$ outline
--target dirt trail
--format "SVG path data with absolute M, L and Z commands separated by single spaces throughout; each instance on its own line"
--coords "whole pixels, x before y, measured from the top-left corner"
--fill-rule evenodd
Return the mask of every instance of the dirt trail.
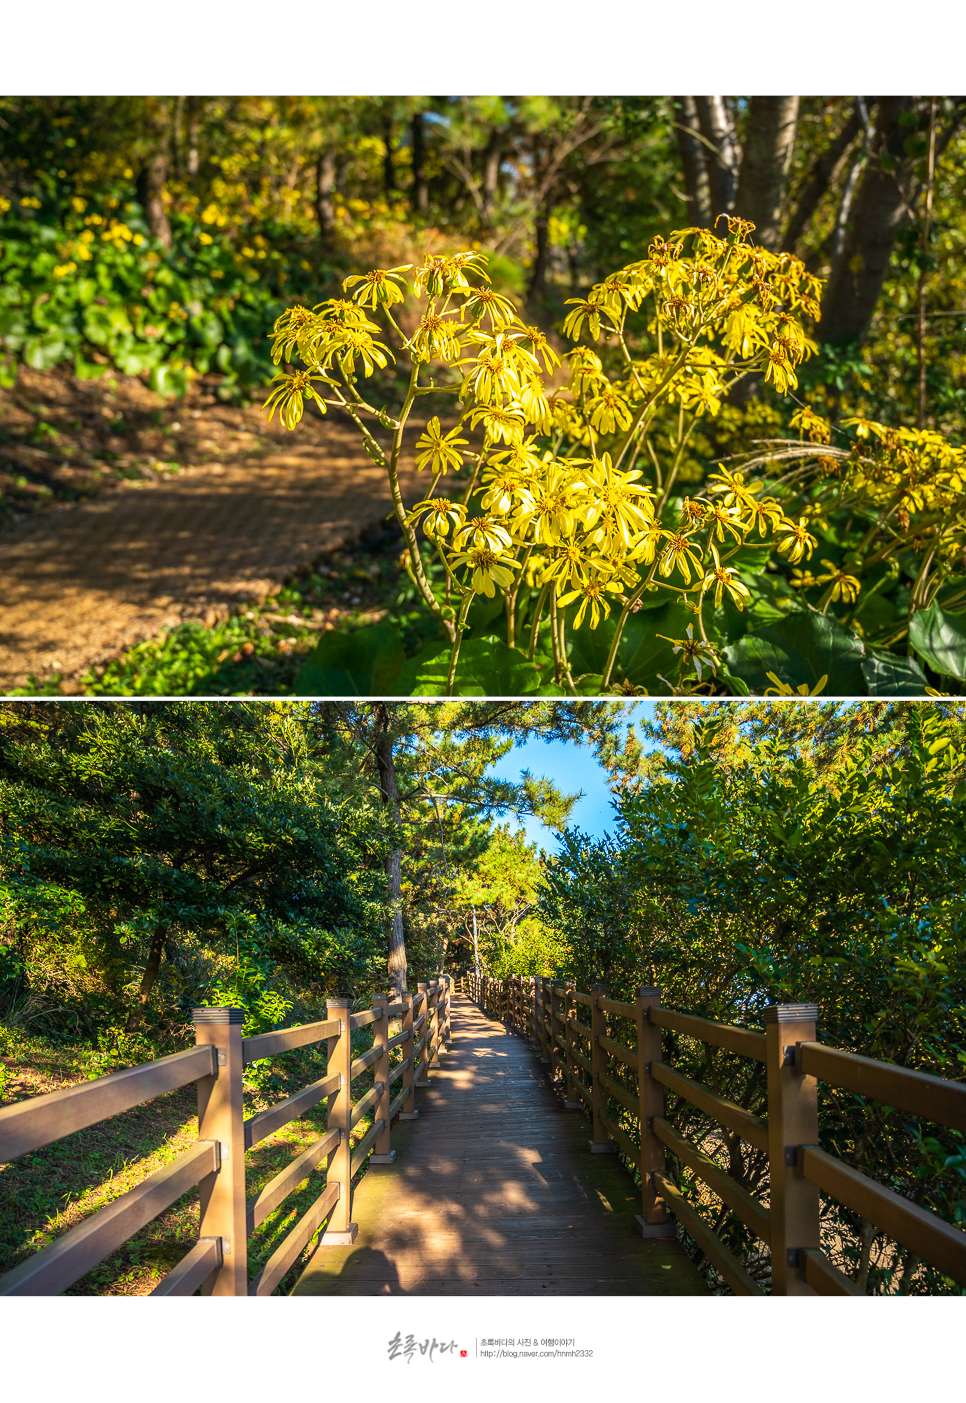
M 365 456 L 353 431 L 330 421 L 309 420 L 292 434 L 267 425 L 257 409 L 192 408 L 163 405 L 169 439 L 168 456 L 186 465 L 174 475 L 146 475 L 145 480 L 120 482 L 92 499 L 47 510 L 17 521 L 0 535 L 0 568 L 4 601 L 0 625 L 0 692 L 26 684 L 30 673 L 41 679 L 60 672 L 68 684 L 87 668 L 167 626 L 195 618 L 210 624 L 233 608 L 263 599 L 295 571 L 387 515 L 391 505 L 384 473 Z M 76 417 L 58 436 L 58 452 L 68 457 L 79 436 Z M 157 432 L 158 408 L 145 406 L 152 418 L 140 437 Z

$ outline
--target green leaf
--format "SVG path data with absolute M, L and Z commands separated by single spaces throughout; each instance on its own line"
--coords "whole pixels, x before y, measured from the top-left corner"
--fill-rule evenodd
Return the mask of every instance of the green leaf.
M 558 689 L 547 692 L 545 688 L 554 686 L 549 667 L 539 669 L 529 662 L 525 654 L 509 646 L 493 634 L 476 639 L 464 640 L 460 651 L 453 694 L 464 696 L 488 696 L 561 695 Z M 426 696 L 445 695 L 450 653 L 450 647 L 435 642 L 428 645 L 414 670 L 412 695 Z
M 295 679 L 294 690 L 296 694 L 316 696 L 362 696 L 407 695 L 397 686 L 406 660 L 403 646 L 395 630 L 385 622 L 349 631 L 334 631 L 325 635 L 310 655 Z
M 936 673 L 966 680 L 966 616 L 953 614 L 943 611 L 935 601 L 929 607 L 914 614 L 910 624 L 909 636 L 912 647 Z
M 766 627 L 746 635 L 724 650 L 724 656 L 729 672 L 746 683 L 752 694 L 761 695 L 772 685 L 767 675 L 771 671 L 784 683 L 796 689 L 804 683 L 811 690 L 823 676 L 828 676 L 822 693 L 831 696 L 866 695 L 866 682 L 861 665 L 865 650 L 858 637 L 844 629 L 832 618 L 812 613 L 796 613 Z
M 870 696 L 924 696 L 926 687 L 926 679 L 921 669 L 914 659 L 901 656 L 877 649 L 867 649 L 867 654 L 860 665 Z
M 646 686 L 652 692 L 655 687 L 663 691 L 664 687 L 658 674 L 668 677 L 670 669 L 676 672 L 679 656 L 673 654 L 673 645 L 666 640 L 684 638 L 689 624 L 695 625 L 695 616 L 682 605 L 674 601 L 664 605 L 658 610 L 630 616 L 621 637 L 617 658 L 617 671 L 636 687 Z

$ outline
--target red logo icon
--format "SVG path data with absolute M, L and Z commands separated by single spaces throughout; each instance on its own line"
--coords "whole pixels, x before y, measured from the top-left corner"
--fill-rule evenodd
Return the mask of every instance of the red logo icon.
M 465 1350 L 461 1350 L 460 1353 L 460 1357 L 462 1358 L 466 1358 L 467 1356 L 467 1351 Z

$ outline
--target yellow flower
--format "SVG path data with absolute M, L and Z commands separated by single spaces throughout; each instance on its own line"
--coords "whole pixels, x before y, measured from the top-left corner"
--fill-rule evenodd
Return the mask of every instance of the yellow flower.
M 775 344 L 769 352 L 765 377 L 766 382 L 770 380 L 781 394 L 787 393 L 789 387 L 797 389 L 798 381 L 788 357 L 785 347 Z
M 489 282 L 485 269 L 487 254 L 480 252 L 464 252 L 448 258 L 440 256 L 427 256 L 425 262 L 415 270 L 413 285 L 415 294 L 419 297 L 424 289 L 433 297 L 455 292 L 464 293 L 470 286 L 462 270 L 469 269 Z
M 516 312 L 512 303 L 505 297 L 497 293 L 490 287 L 484 285 L 469 292 L 464 307 L 467 314 L 476 322 L 485 315 L 493 328 L 501 327 L 515 320 Z
M 374 309 L 379 305 L 389 307 L 404 300 L 405 281 L 400 275 L 411 269 L 413 265 L 400 265 L 390 270 L 377 269 L 364 274 L 347 276 L 343 281 L 343 288 L 347 292 L 358 284 L 362 285 L 353 295 L 353 300 L 362 306 L 369 305 Z
M 607 386 L 587 405 L 591 415 L 590 421 L 592 429 L 602 434 L 610 434 L 618 430 L 622 432 L 629 428 L 632 418 L 631 410 L 627 403 L 613 387 Z
M 272 383 L 278 387 L 272 391 L 261 408 L 269 410 L 269 423 L 278 409 L 281 425 L 292 431 L 303 416 L 303 399 L 315 400 L 321 414 L 326 414 L 326 406 L 320 394 L 313 388 L 312 381 L 325 378 L 311 375 L 307 372 L 298 370 L 290 374 L 282 371 L 274 377 Z
M 736 543 L 740 543 L 742 539 L 742 533 L 740 529 L 740 513 L 736 507 L 729 507 L 718 501 L 708 503 L 706 521 L 719 542 L 723 542 L 725 538 L 724 532 L 728 531 Z
M 419 472 L 429 465 L 434 473 L 444 473 L 450 469 L 459 470 L 463 461 L 459 446 L 467 446 L 468 440 L 458 437 L 458 427 L 443 435 L 439 418 L 434 416 L 427 425 L 422 435 L 417 439 L 415 465 Z
M 581 602 L 574 619 L 573 627 L 579 630 L 589 607 L 591 613 L 590 626 L 592 630 L 598 628 L 602 613 L 605 618 L 610 615 L 610 605 L 605 596 L 605 591 L 620 592 L 621 586 L 619 582 L 610 580 L 604 581 L 598 579 L 588 581 L 560 597 L 559 603 L 563 608 L 580 597 Z
M 535 360 L 538 356 L 543 358 L 545 370 L 550 373 L 561 364 L 559 358 L 550 345 L 547 336 L 536 326 L 525 326 L 523 335 L 516 334 L 522 346 L 531 352 Z
M 689 538 L 680 532 L 670 536 L 661 554 L 658 566 L 659 573 L 667 578 L 675 567 L 679 569 L 684 578 L 686 584 L 690 585 L 691 579 L 690 567 L 694 566 L 699 581 L 704 576 L 700 558 L 700 549 L 696 553 Z
M 476 594 L 484 594 L 491 598 L 495 596 L 495 586 L 505 589 L 513 583 L 513 571 L 520 569 L 520 563 L 509 557 L 503 557 L 485 545 L 471 547 L 466 551 L 452 557 L 453 566 L 464 566 L 470 578 L 470 587 Z
M 522 443 L 524 420 L 519 414 L 513 412 L 519 406 L 512 404 L 506 407 L 495 405 L 474 409 L 470 416 L 471 427 L 476 428 L 481 422 L 484 427 L 486 441 L 488 445 L 499 442 L 509 444 Z
M 318 320 L 315 314 L 305 307 L 299 304 L 287 310 L 274 322 L 273 335 L 272 356 L 274 363 L 278 364 L 284 354 L 285 361 L 290 362 L 293 351 L 298 347 L 306 329 Z
M 701 639 L 695 639 L 693 635 L 693 625 L 689 624 L 686 630 L 686 639 L 673 639 L 667 636 L 658 634 L 655 636 L 671 643 L 673 654 L 683 653 L 683 662 L 692 664 L 699 681 L 702 676 L 701 669 L 702 663 L 706 663 L 714 673 L 719 660 L 713 645 Z
M 714 606 L 720 607 L 724 590 L 731 597 L 739 611 L 743 611 L 745 604 L 750 598 L 750 593 L 738 577 L 736 569 L 722 565 L 715 543 L 711 541 L 711 549 L 715 564 L 713 569 L 705 577 L 701 585 L 702 594 L 714 588 Z
M 765 675 L 776 685 L 765 690 L 763 696 L 781 696 L 786 697 L 799 696 L 806 697 L 820 695 L 828 680 L 827 674 L 823 675 L 810 691 L 807 684 L 800 684 L 797 689 L 783 683 L 779 677 L 773 672 L 769 671 Z
M 821 564 L 825 566 L 829 573 L 823 574 L 816 577 L 815 584 L 832 584 L 830 595 L 832 601 L 840 601 L 851 604 L 856 600 L 861 589 L 859 578 L 846 573 L 828 559 L 822 559 Z
M 462 503 L 453 501 L 444 497 L 435 497 L 417 503 L 407 517 L 409 523 L 414 523 L 424 516 L 423 527 L 425 534 L 431 538 L 444 537 L 448 534 L 451 522 L 458 529 L 465 520 L 466 510 Z
M 607 310 L 592 296 L 587 299 L 567 299 L 565 305 L 573 305 L 574 309 L 565 319 L 563 326 L 563 334 L 573 340 L 577 340 L 586 320 L 589 333 L 596 342 L 600 336 L 600 315 Z
M 787 556 L 792 563 L 797 563 L 804 557 L 809 559 L 817 543 L 817 539 L 808 532 L 807 517 L 801 516 L 796 524 L 786 519 L 782 523 L 779 529 L 783 534 L 778 544 L 778 551 Z
M 454 532 L 454 544 L 462 549 L 473 547 L 486 547 L 499 554 L 509 551 L 514 546 L 509 531 L 491 515 L 487 514 L 472 518 L 459 525 Z
M 411 342 L 412 348 L 421 359 L 439 358 L 445 360 L 453 360 L 457 358 L 461 349 L 457 334 L 457 328 L 451 317 L 444 317 L 431 310 L 423 316 Z
M 464 378 L 459 397 L 464 398 L 471 390 L 478 403 L 487 404 L 493 400 L 499 404 L 505 399 L 515 399 L 520 389 L 520 378 L 516 358 L 513 354 L 511 346 L 505 343 L 503 336 L 499 335 L 495 339 L 483 338 L 484 344 Z

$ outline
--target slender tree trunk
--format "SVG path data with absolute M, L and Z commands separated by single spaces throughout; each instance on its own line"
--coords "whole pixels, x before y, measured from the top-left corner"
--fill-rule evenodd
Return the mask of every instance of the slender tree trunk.
M 387 897 L 391 920 L 388 950 L 388 979 L 391 996 L 395 1001 L 405 989 L 408 971 L 403 919 L 401 884 L 401 869 L 402 849 L 394 848 L 387 855 L 385 862 L 387 877 Z M 398 829 L 401 824 L 399 796 L 394 761 L 389 711 L 385 702 L 375 704 L 378 736 L 375 753 L 383 802 L 393 823 Z
M 734 206 L 737 177 L 741 155 L 730 114 L 722 96 L 694 97 L 701 131 L 709 145 L 702 145 L 709 179 L 713 220 L 723 213 L 731 212 Z
M 545 202 L 537 212 L 535 221 L 536 251 L 531 273 L 527 297 L 528 302 L 544 302 L 546 294 L 546 277 L 549 255 L 549 222 L 551 210 L 549 203 Z
M 696 102 L 690 95 L 672 98 L 674 114 L 674 133 L 681 161 L 686 193 L 688 220 L 694 227 L 709 227 L 713 218 L 710 185 Z
M 187 100 L 186 159 L 186 172 L 189 179 L 193 179 L 198 175 L 199 167 L 199 136 L 201 105 L 201 99 L 191 95 Z
M 336 180 L 336 159 L 334 151 L 327 146 L 319 152 L 316 163 L 315 206 L 321 244 L 325 252 L 331 248 L 336 222 L 334 195 Z
M 168 927 L 160 924 L 153 934 L 147 960 L 135 1004 L 128 1016 L 125 1026 L 126 1031 L 131 1031 L 140 1025 L 158 977 L 168 933 Z
M 497 129 L 493 129 L 483 154 L 483 172 L 481 192 L 484 222 L 489 225 L 498 188 L 499 174 L 503 152 L 503 133 Z
M 907 190 L 911 161 L 905 150 L 905 142 L 914 133 L 908 117 L 916 111 L 916 99 L 908 97 L 884 97 L 879 99 L 879 117 L 870 155 L 853 206 L 840 257 L 826 287 L 819 330 L 824 342 L 841 343 L 862 338 L 868 330 L 887 271 L 898 231 L 908 218 Z
M 863 127 L 859 106 L 855 103 L 850 115 L 829 147 L 811 164 L 800 189 L 794 209 L 789 218 L 781 245 L 790 251 L 796 251 L 804 233 L 815 211 L 828 190 L 836 185 L 848 158 L 849 151 Z
M 425 151 L 425 125 L 423 113 L 417 113 L 411 120 L 412 166 L 412 180 L 411 203 L 412 212 L 417 215 L 425 215 L 428 210 L 428 184 L 424 173 Z
M 384 190 L 387 198 L 397 189 L 394 162 L 393 137 L 393 124 L 391 114 L 385 113 L 383 119 L 384 158 L 383 164 L 384 176 Z
M 160 146 L 149 156 L 138 175 L 137 184 L 137 198 L 142 207 L 151 235 L 158 239 L 165 249 L 170 249 L 172 240 L 171 230 L 164 206 L 164 192 L 168 171 L 168 154 L 164 146 Z
M 926 361 L 925 349 L 926 341 L 926 287 L 933 202 L 936 148 L 936 98 L 931 98 L 930 110 L 928 162 L 921 236 L 920 265 L 917 294 L 917 348 L 918 370 L 918 429 L 925 429 L 927 404 Z
M 781 246 L 782 210 L 788 174 L 793 156 L 799 108 L 799 96 L 783 97 L 754 97 L 750 98 L 743 153 L 734 206 L 736 214 L 753 222 L 756 227 L 755 242 L 775 253 Z

